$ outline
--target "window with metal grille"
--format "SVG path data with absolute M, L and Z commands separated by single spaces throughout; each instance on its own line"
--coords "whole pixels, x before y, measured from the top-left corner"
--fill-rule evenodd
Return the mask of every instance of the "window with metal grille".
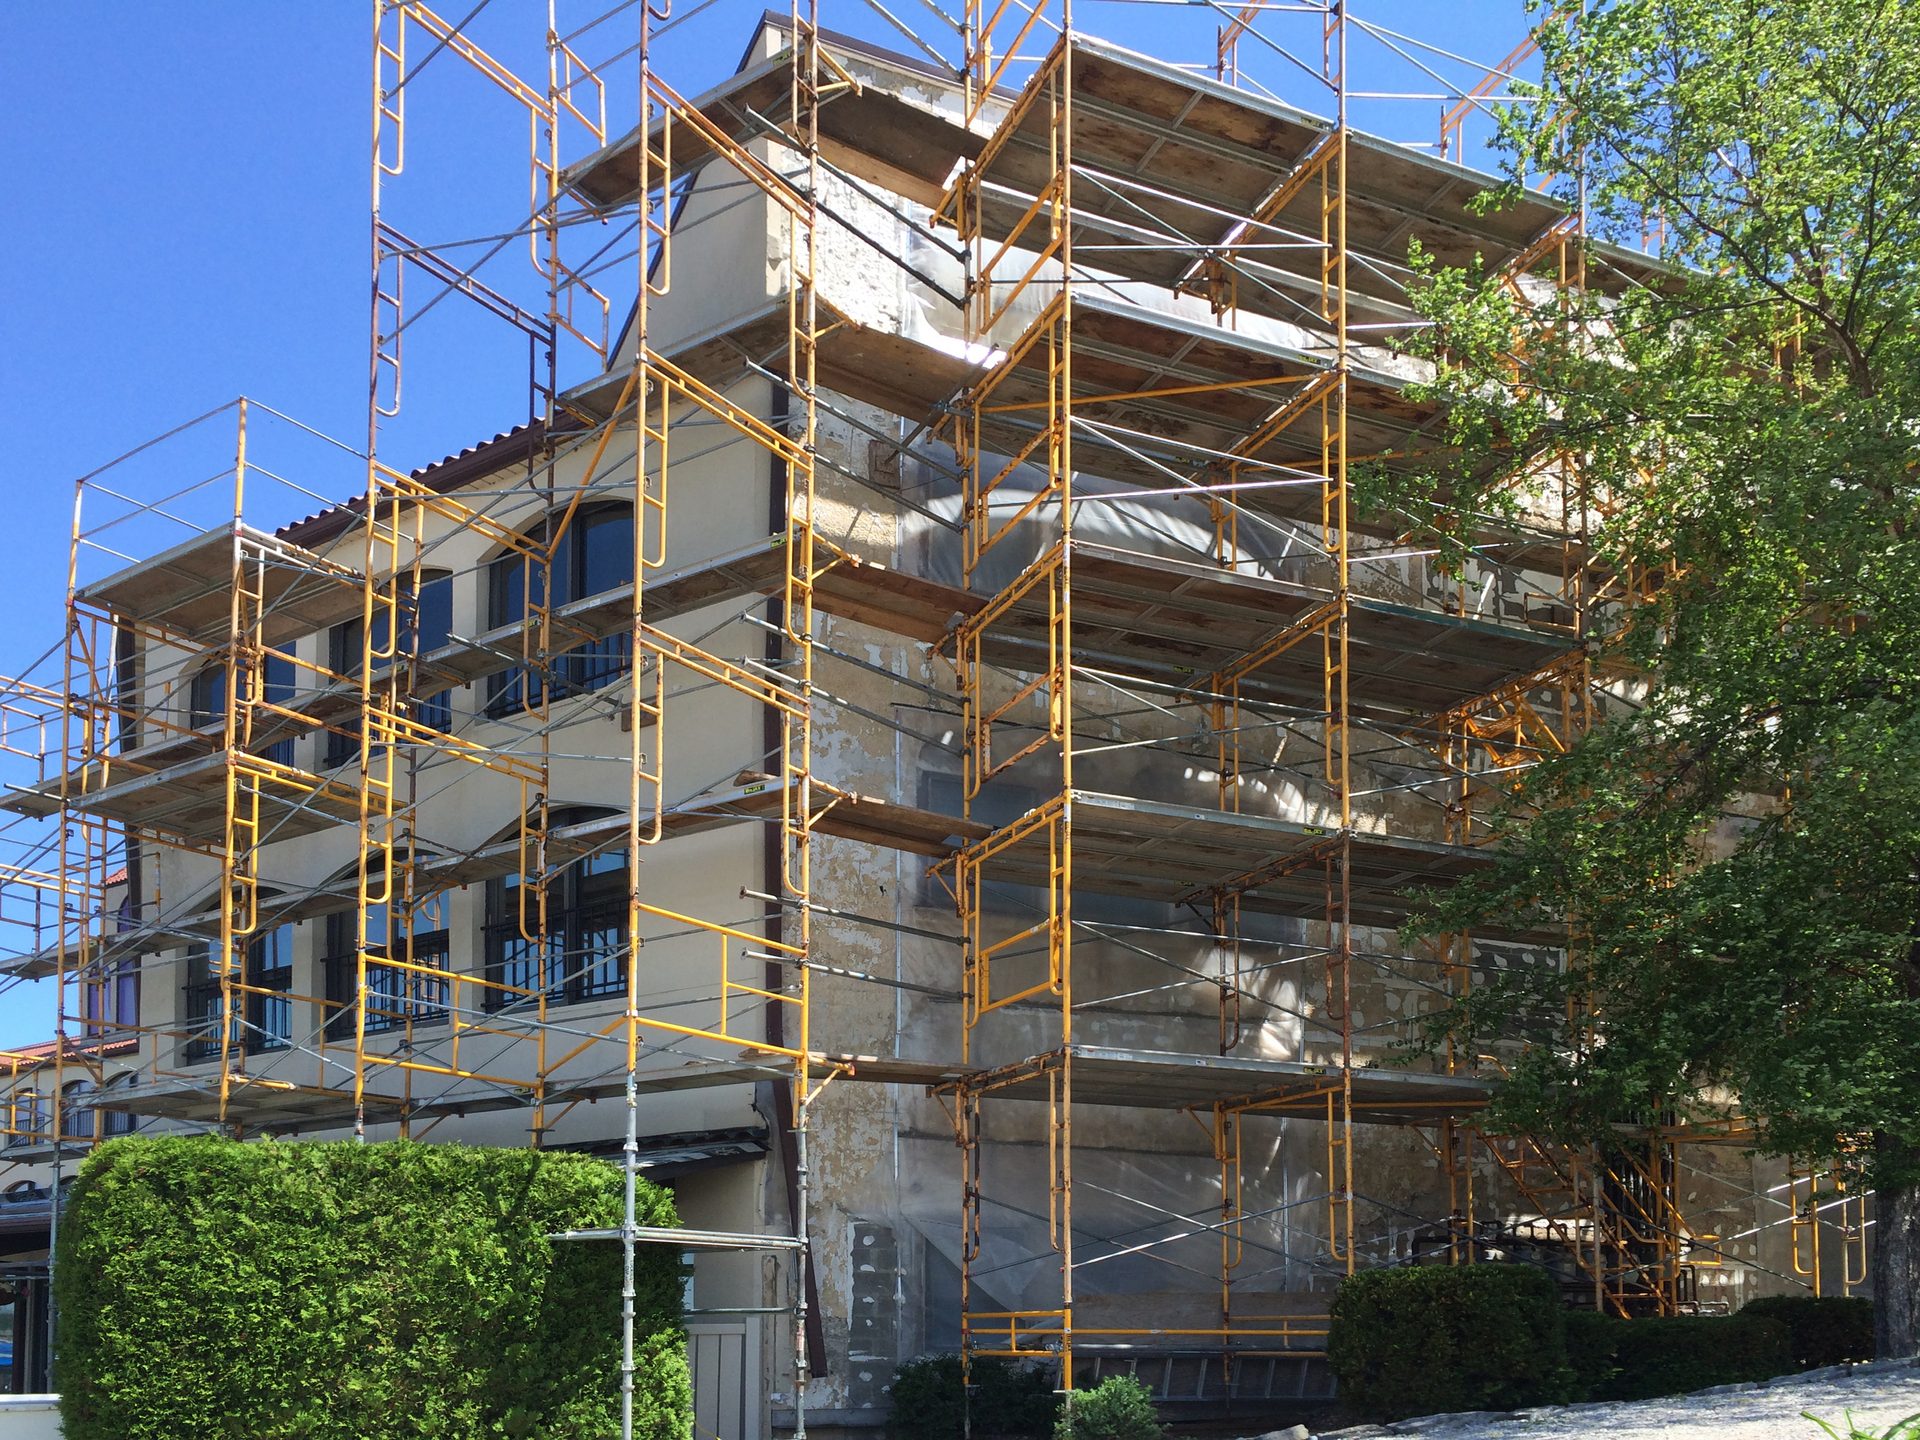
M 369 908 L 368 935 L 385 935 L 385 944 L 368 947 L 364 1034 L 373 1035 L 398 1029 L 442 1025 L 448 1021 L 452 984 L 448 977 L 451 955 L 447 894 L 437 894 L 413 907 L 411 928 L 399 906 L 377 905 Z M 327 1015 L 325 1031 L 327 1040 L 348 1041 L 356 1035 L 355 1008 L 359 984 L 358 913 L 346 912 L 326 917 L 326 952 L 322 964 Z
M 292 1004 L 291 991 L 293 925 L 281 925 L 255 938 L 248 946 L 242 976 L 246 988 L 236 994 L 231 1015 L 207 945 L 197 946 L 189 955 L 188 978 L 183 997 L 184 1059 L 190 1063 L 217 1057 L 221 1051 L 223 1022 L 228 1028 L 229 1048 L 251 1054 L 288 1048 L 292 1041 Z
M 624 846 L 592 852 L 569 864 L 548 882 L 545 942 L 539 940 L 537 895 L 530 890 L 523 894 L 519 875 L 489 881 L 487 893 L 487 977 L 493 985 L 546 994 L 550 1002 L 574 1003 L 626 993 L 627 853 Z M 620 813 L 614 810 L 563 806 L 549 816 L 549 831 Z M 532 1002 L 535 995 L 488 989 L 488 1009 Z

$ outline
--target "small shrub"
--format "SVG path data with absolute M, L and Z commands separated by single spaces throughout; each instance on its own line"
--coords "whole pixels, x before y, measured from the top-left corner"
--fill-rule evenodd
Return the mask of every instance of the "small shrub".
M 1874 1358 L 1873 1303 L 1861 1297 L 1772 1296 L 1755 1299 L 1742 1308 L 1740 1315 L 1777 1321 L 1787 1328 L 1794 1369 L 1803 1370 Z
M 1638 1319 L 1618 1323 L 1613 1354 L 1619 1373 L 1593 1398 L 1619 1400 L 1636 1400 L 1683 1393 L 1725 1384 L 1761 1381 L 1793 1370 L 1788 1329 L 1778 1321 L 1742 1314 L 1731 1317 L 1684 1316 Z
M 1157 1415 L 1150 1390 L 1131 1375 L 1111 1375 L 1089 1390 L 1076 1392 L 1061 1409 L 1054 1430 L 1055 1440 L 1160 1440 L 1166 1432 Z
M 983 1356 L 972 1361 L 972 1432 L 977 1440 L 1025 1440 L 1050 1434 L 1059 1401 L 1045 1372 L 1014 1364 L 999 1357 Z M 890 1390 L 893 1405 L 888 1434 L 897 1440 L 958 1440 L 965 1432 L 967 1403 L 959 1355 L 937 1355 L 909 1361 L 897 1368 Z
M 1544 1271 L 1516 1264 L 1481 1264 L 1466 1266 L 1425 1266 L 1361 1272 L 1343 1281 L 1332 1308 L 1328 1355 L 1344 1403 L 1358 1415 L 1390 1419 L 1451 1411 L 1505 1408 L 1562 1401 L 1572 1388 L 1563 1335 L 1564 1315 L 1555 1281 Z

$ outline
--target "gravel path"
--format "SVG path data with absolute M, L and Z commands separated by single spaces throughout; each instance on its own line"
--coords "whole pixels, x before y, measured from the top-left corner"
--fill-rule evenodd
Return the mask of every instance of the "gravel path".
M 1364 1426 L 1320 1433 L 1315 1440 L 1360 1440 L 1364 1437 L 1391 1437 L 1395 1440 L 1674 1440 L 1824 1440 L 1823 1432 L 1802 1414 L 1808 1411 L 1845 1432 L 1841 1417 L 1849 1410 L 1859 1426 L 1880 1434 L 1894 1423 L 1920 1413 L 1920 1359 L 1827 1368 L 1763 1383 L 1718 1387 L 1686 1395 L 1639 1402 L 1620 1402 L 1417 1418 L 1385 1426 Z

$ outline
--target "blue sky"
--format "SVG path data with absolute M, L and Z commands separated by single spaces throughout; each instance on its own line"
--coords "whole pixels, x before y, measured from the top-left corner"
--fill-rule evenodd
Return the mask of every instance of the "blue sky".
M 0 671 L 17 674 L 59 638 L 75 477 L 169 428 L 245 393 L 358 446 L 366 436 L 371 5 L 365 0 L 74 0 L 60 4 L 0 3 L 0 144 L 11 196 L 0 230 L 0 422 L 8 439 Z M 441 57 L 450 78 L 420 85 L 405 179 L 393 187 L 392 218 L 412 235 L 436 241 L 507 230 L 525 216 L 525 112 Z M 456 450 L 524 418 L 511 337 L 473 331 L 452 315 L 409 356 L 409 406 L 382 440 L 382 454 L 402 469 Z M 1484 63 L 1499 59 L 1525 31 L 1522 0 L 1359 0 L 1361 19 Z M 1208 61 L 1216 14 L 1201 5 L 1081 2 L 1075 20 L 1085 30 L 1180 61 Z M 742 0 L 719 0 L 663 42 L 663 68 L 683 94 L 695 94 L 733 69 L 761 7 Z M 492 0 L 475 27 L 479 38 L 532 76 L 544 76 L 540 0 Z M 1387 39 L 1354 41 L 1354 83 L 1362 89 L 1435 90 L 1439 83 L 1393 55 Z M 1391 139 L 1430 140 L 1440 103 L 1375 104 L 1360 120 Z M 1242 60 L 1302 109 L 1325 109 L 1315 88 L 1259 44 L 1247 41 Z M 822 23 L 905 49 L 904 42 L 858 0 L 822 0 Z M 44 1036 L 48 1017 L 16 992 L 0 1000 L 0 1046 Z M 213 470 L 232 450 L 230 425 L 189 437 L 181 464 Z M 306 477 L 320 492 L 344 496 L 360 482 L 336 453 Z M 538 281 L 516 252 L 498 262 L 521 303 L 538 303 Z M 1432 51 L 1410 51 L 1422 64 L 1457 78 L 1467 70 Z M 562 25 L 590 18 L 612 0 L 585 0 Z M 896 0 L 894 13 L 933 17 L 915 0 Z M 442 0 L 450 18 L 467 13 L 469 0 Z M 142 482 L 168 478 L 156 465 Z

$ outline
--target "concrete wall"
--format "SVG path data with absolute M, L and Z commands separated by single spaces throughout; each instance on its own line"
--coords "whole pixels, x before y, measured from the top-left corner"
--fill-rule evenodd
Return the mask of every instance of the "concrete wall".
M 0 1440 L 56 1440 L 63 1433 L 59 1422 L 59 1397 L 55 1395 L 0 1396 Z

